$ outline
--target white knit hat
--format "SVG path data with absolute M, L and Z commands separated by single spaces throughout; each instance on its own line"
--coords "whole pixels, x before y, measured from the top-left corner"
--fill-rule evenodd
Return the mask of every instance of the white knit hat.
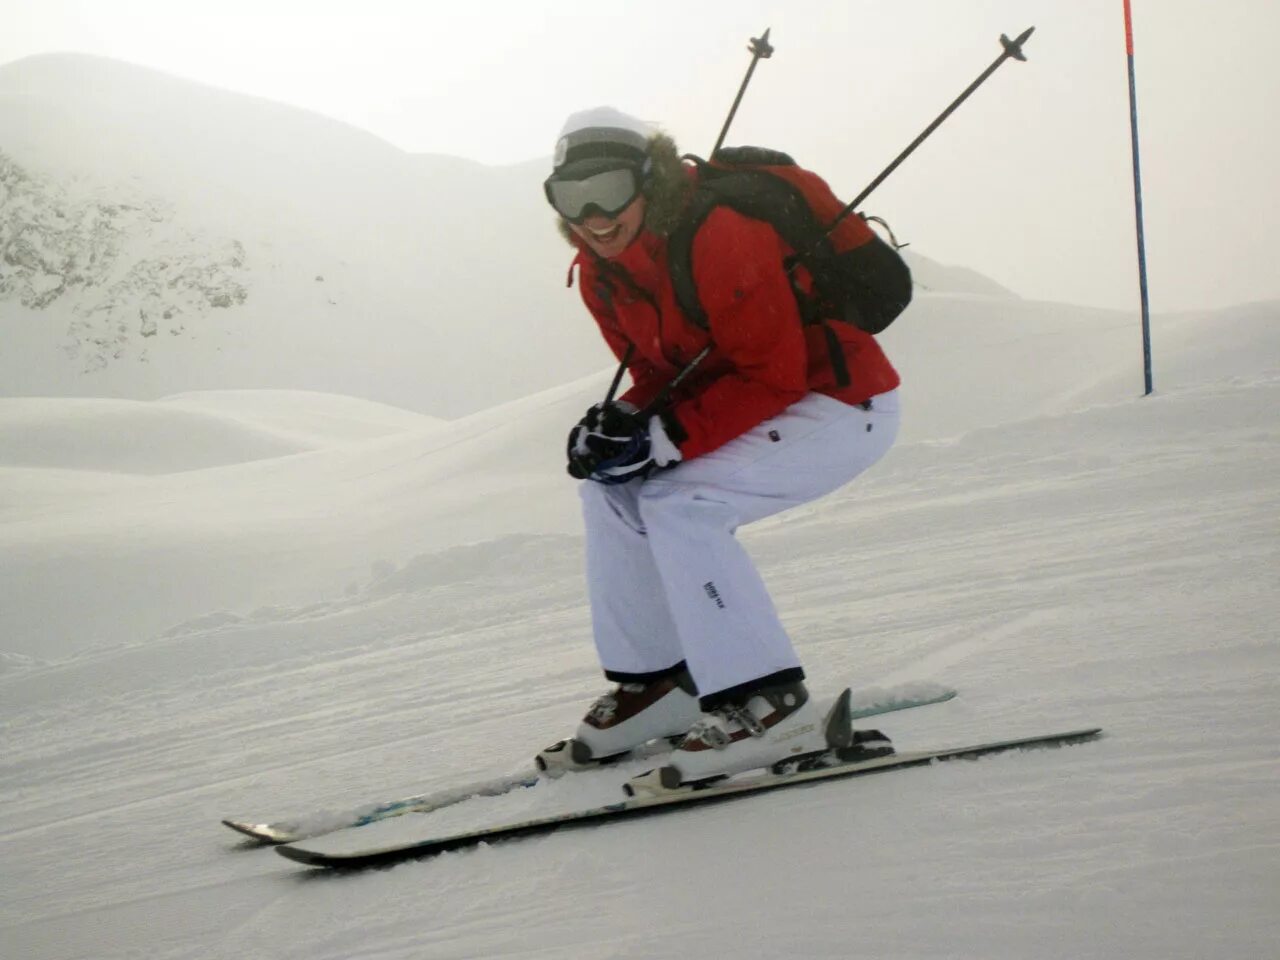
M 563 174 L 567 168 L 579 166 L 582 161 L 595 161 L 592 166 L 610 159 L 629 162 L 638 166 L 647 158 L 649 141 L 658 131 L 649 124 L 609 106 L 601 106 L 573 113 L 565 122 L 556 145 L 553 162 L 556 174 Z

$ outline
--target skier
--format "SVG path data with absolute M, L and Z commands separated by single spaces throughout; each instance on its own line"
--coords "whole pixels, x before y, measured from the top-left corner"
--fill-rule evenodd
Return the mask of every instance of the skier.
M 822 497 L 842 486 L 880 460 L 893 444 L 899 426 L 898 375 L 871 334 L 830 318 L 805 325 L 784 259 L 790 252 L 773 227 L 722 206 L 714 208 L 694 234 L 691 269 L 708 328 L 689 323 L 674 293 L 666 243 L 685 213 L 697 180 L 695 168 L 681 161 L 673 140 L 648 124 L 608 106 L 570 115 L 561 133 L 545 192 L 576 255 L 581 296 L 609 347 L 628 369 L 634 384 L 622 396 L 594 405 L 569 435 L 570 473 L 587 479 L 580 488 L 586 534 L 587 579 L 595 645 L 606 677 L 618 686 L 595 702 L 573 736 L 540 752 L 537 765 L 552 774 L 610 759 L 657 738 L 681 738 L 670 762 L 686 783 L 746 770 L 826 748 L 823 717 L 806 689 L 804 670 L 759 574 L 734 534 L 738 527 Z M 709 345 L 711 350 L 673 390 L 668 385 Z

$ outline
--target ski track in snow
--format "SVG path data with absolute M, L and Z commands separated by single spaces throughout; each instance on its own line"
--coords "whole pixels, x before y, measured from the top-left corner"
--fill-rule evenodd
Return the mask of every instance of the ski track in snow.
M 577 536 L 528 533 L 384 570 L 349 593 L 246 613 L 192 611 L 182 628 L 57 658 L 16 659 L 0 678 L 5 753 L 0 765 L 0 841 L 8 878 L 0 908 L 3 936 L 23 958 L 294 958 L 787 956 L 1257 958 L 1273 956 L 1280 932 L 1274 901 L 1280 885 L 1277 604 L 1280 581 L 1280 376 L 1268 372 L 1135 400 L 990 425 L 950 440 L 903 444 L 871 475 L 829 499 L 743 531 L 797 639 L 816 693 L 932 679 L 959 688 L 957 700 L 875 720 L 906 749 L 1097 723 L 1103 740 L 1062 750 L 1008 755 L 778 793 L 717 807 L 465 851 L 345 877 L 309 871 L 238 839 L 216 823 L 224 815 L 310 815 L 509 773 L 571 728 L 600 687 L 589 642 Z M 397 831 L 526 815 L 548 804 L 611 800 L 616 771 L 367 828 Z

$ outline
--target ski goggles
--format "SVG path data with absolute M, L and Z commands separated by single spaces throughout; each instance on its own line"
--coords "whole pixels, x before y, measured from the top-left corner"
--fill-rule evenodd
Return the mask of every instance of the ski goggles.
M 577 179 L 558 179 L 555 173 L 544 182 L 544 190 L 549 203 L 563 219 L 578 226 L 594 212 L 609 218 L 615 217 L 628 207 L 641 192 L 642 174 L 633 167 L 625 166 L 605 170 Z

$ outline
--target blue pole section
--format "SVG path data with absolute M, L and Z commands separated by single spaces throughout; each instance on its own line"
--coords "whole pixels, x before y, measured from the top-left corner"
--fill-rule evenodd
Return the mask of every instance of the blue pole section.
M 1136 219 L 1137 248 L 1141 302 L 1145 395 L 1149 396 L 1153 391 L 1153 383 L 1149 304 L 1141 182 L 1136 98 L 1136 87 L 1131 6 L 1130 0 L 1124 0 L 1124 10 L 1128 72 L 1133 170 Z

